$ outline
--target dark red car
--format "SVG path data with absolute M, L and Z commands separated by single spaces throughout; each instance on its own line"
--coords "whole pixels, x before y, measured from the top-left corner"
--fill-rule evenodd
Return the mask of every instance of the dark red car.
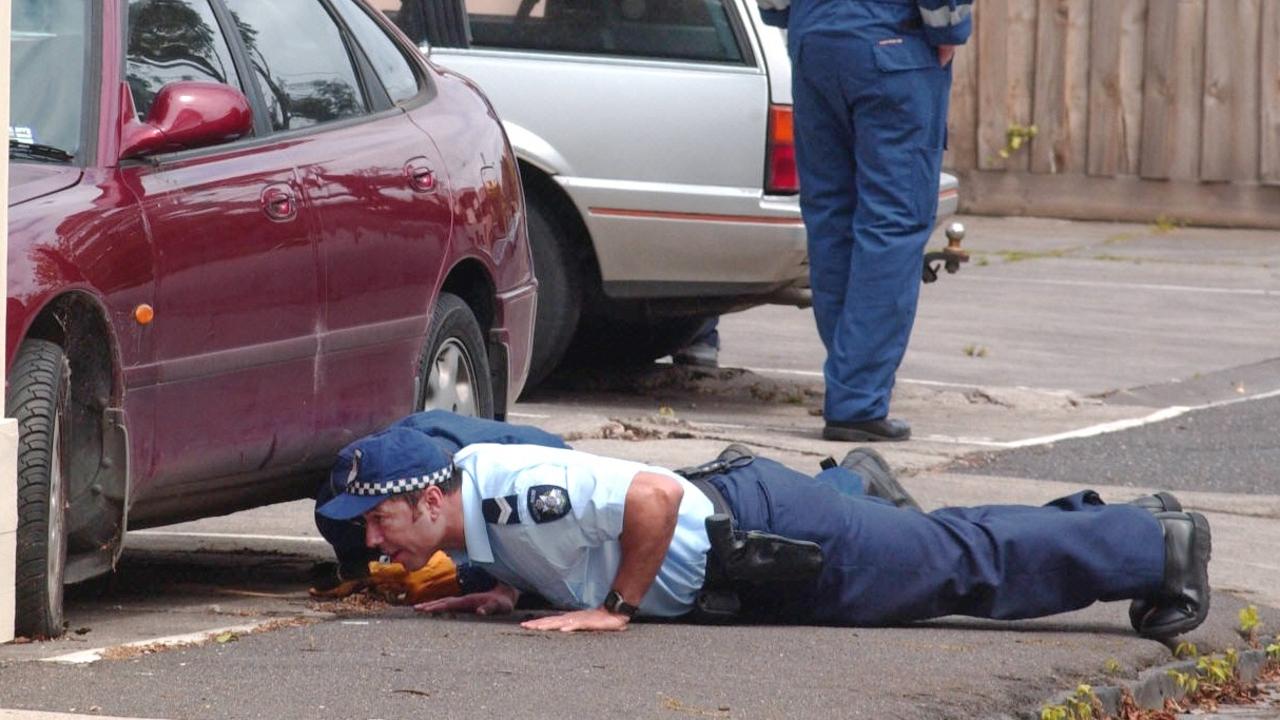
M 416 409 L 435 407 L 501 417 L 526 379 L 536 295 L 515 160 L 487 99 L 469 81 L 430 65 L 393 27 L 359 0 L 13 0 L 7 411 L 20 422 L 17 633 L 52 637 L 62 631 L 62 585 L 109 571 L 118 555 L 124 531 L 311 495 L 341 446 Z

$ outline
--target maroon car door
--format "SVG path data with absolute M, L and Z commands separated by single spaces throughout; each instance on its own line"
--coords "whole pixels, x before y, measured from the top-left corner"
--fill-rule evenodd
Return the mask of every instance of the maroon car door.
M 319 238 L 323 324 L 321 388 L 316 445 L 333 450 L 412 411 L 416 367 L 449 239 L 451 216 L 447 175 L 432 140 L 395 103 L 426 103 L 425 85 L 394 43 L 369 15 L 349 1 L 335 2 L 340 17 L 330 17 L 319 0 L 226 0 L 242 23 L 255 29 L 265 58 L 277 69 L 295 67 L 326 83 L 327 115 L 336 121 L 322 131 L 297 135 L 294 147 L 306 201 L 315 214 Z
M 197 492 L 226 492 L 228 485 L 241 484 L 250 493 L 252 479 L 283 472 L 308 457 L 315 427 L 319 300 L 315 237 L 287 143 L 269 144 L 251 139 L 209 149 L 174 154 L 127 167 L 141 189 L 139 200 L 154 241 L 157 272 L 154 341 L 156 363 L 154 481 L 171 487 L 149 494 L 173 500 Z M 130 0 L 127 73 L 134 99 L 142 118 L 160 86 L 177 79 L 211 80 L 243 87 L 209 0 Z

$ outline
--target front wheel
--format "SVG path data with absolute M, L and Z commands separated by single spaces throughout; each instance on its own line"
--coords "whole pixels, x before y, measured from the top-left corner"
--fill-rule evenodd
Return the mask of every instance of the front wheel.
M 16 634 L 32 638 L 52 638 L 63 634 L 63 595 L 67 550 L 67 485 L 64 473 L 63 427 L 70 386 L 69 365 L 62 347 L 46 340 L 27 340 L 20 348 L 12 370 L 6 407 L 8 416 L 15 418 L 19 424 L 18 473 L 18 522 L 15 590 Z
M 441 293 L 437 301 L 425 348 L 419 364 L 419 396 L 416 405 L 418 410 L 440 409 L 466 416 L 492 418 L 494 413 L 492 383 L 482 330 L 472 311 L 462 299 L 450 293 Z

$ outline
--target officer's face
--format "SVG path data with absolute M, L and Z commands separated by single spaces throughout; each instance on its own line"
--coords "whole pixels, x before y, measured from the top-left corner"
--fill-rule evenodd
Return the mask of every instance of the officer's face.
M 407 570 L 416 570 L 425 566 L 433 553 L 440 548 L 443 535 L 443 526 L 437 509 L 426 500 L 427 492 L 416 507 L 404 498 L 392 498 L 382 503 L 364 515 L 367 546 L 378 549 L 389 558 L 390 562 L 402 564 Z

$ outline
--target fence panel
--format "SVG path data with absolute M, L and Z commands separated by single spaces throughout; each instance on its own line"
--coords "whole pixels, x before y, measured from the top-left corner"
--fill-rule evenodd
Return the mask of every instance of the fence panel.
M 1038 173 L 1084 172 L 1087 158 L 1088 62 L 1090 0 L 1040 0 L 1038 14 L 1034 116 L 1039 133 L 1031 148 L 1030 169 Z
M 953 81 L 948 120 L 948 148 L 944 158 L 944 166 L 957 171 L 971 170 L 977 167 L 977 149 L 978 115 L 977 111 L 978 83 L 980 69 L 978 55 L 975 49 L 981 42 L 979 38 L 982 32 L 981 16 L 985 11 L 980 8 L 974 8 L 974 29 L 970 47 L 962 48 L 958 51 L 953 62 Z
M 1260 100 L 1261 110 L 1261 159 L 1260 178 L 1263 183 L 1280 186 L 1280 0 L 1264 0 L 1262 20 L 1260 24 L 1262 32 Z
M 1206 33 L 1204 107 L 1200 179 L 1209 181 L 1256 180 L 1259 175 L 1259 55 L 1261 39 L 1259 20 L 1261 11 L 1260 0 L 1209 0 Z
M 1029 166 L 1025 153 L 1010 153 L 1008 157 L 1001 157 L 1007 142 L 1007 132 L 1012 125 L 1029 126 L 1032 116 L 1032 86 L 1035 73 L 1035 24 L 1037 0 L 985 0 L 979 18 L 977 46 L 979 72 L 977 162 L 980 169 L 1024 170 Z
M 977 87 L 978 96 L 977 111 L 977 167 L 981 169 L 1001 169 L 1005 167 L 998 154 L 1005 144 L 1004 135 L 1008 123 L 1006 99 L 1009 86 L 1007 48 L 1009 3 L 1014 0 L 989 0 L 983 4 L 981 13 L 977 15 L 980 25 L 977 40 L 977 61 L 981 74 L 980 81 Z
M 975 11 L 975 37 L 956 62 L 948 166 L 962 175 L 962 209 L 984 212 L 1043 213 L 1079 218 L 1152 219 L 1162 214 L 1198 222 L 1280 229 L 1280 0 L 981 0 Z M 1016 151 L 1004 152 L 1010 128 L 1033 124 L 1039 129 L 1038 139 Z
M 1140 173 L 1142 177 L 1156 179 L 1198 179 L 1199 173 L 1204 53 L 1205 0 L 1150 0 L 1144 71 L 1145 77 Z
M 1145 42 L 1147 0 L 1105 0 L 1094 4 L 1091 17 L 1088 156 L 1088 174 L 1098 176 L 1112 176 L 1137 173 L 1142 109 L 1143 57 Z

